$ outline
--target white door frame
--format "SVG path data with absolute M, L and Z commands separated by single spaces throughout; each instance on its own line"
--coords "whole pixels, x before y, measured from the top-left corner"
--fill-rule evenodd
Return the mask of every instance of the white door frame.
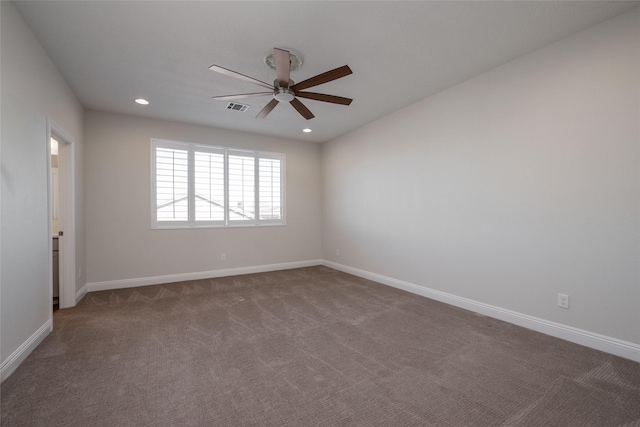
M 73 139 L 58 126 L 51 118 L 47 118 L 47 150 L 48 160 L 47 165 L 49 213 L 49 220 L 48 235 L 50 260 L 49 277 L 50 299 L 52 308 L 53 292 L 52 245 L 51 219 L 53 215 L 53 206 L 51 168 L 51 146 L 50 141 L 53 136 L 59 143 L 58 153 L 59 171 L 59 228 L 63 233 L 58 242 L 60 263 L 59 268 L 59 308 L 68 308 L 76 306 L 75 243 L 75 157 Z

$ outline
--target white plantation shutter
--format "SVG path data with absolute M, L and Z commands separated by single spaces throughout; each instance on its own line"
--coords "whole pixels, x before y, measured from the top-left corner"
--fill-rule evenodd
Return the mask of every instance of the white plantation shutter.
M 255 157 L 254 153 L 246 153 L 233 151 L 229 151 L 228 158 L 229 217 L 229 221 L 251 221 L 255 220 L 256 207 L 255 186 Z
M 155 155 L 156 213 L 157 221 L 184 221 L 188 219 L 189 202 L 188 197 L 188 151 L 183 149 L 179 149 L 168 147 L 157 147 Z
M 194 154 L 194 177 L 195 221 L 213 221 L 225 223 L 225 192 L 224 169 L 224 150 L 218 149 L 205 149 L 201 147 L 196 147 Z
M 210 227 L 215 226 L 284 225 L 284 174 L 285 158 L 283 154 L 241 150 L 171 141 L 152 140 L 152 228 Z
M 260 220 L 281 220 L 283 215 L 282 210 L 282 160 L 279 158 L 271 158 L 261 157 L 258 160 L 259 186 L 259 214 Z

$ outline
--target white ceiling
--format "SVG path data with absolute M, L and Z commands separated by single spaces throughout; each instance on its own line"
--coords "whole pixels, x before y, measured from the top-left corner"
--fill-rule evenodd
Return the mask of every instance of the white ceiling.
M 31 1 L 14 3 L 83 105 L 87 108 L 212 126 L 317 142 L 326 141 L 561 38 L 638 6 L 640 2 L 595 1 L 503 2 L 314 2 L 310 1 L 288 2 L 156 2 L 152 1 L 110 2 Z M 354 102 L 348 107 L 309 100 L 301 100 L 317 117 L 307 122 L 290 106 L 282 103 L 264 120 L 254 118 L 271 97 L 251 98 L 241 102 L 252 106 L 245 114 L 226 110 L 226 102 L 212 100 L 211 96 L 262 91 L 260 87 L 210 71 L 207 67 L 216 64 L 267 82 L 273 82 L 276 73 L 264 64 L 263 58 L 274 47 L 294 49 L 302 55 L 305 64 L 290 77 L 297 82 L 346 64 L 354 71 L 352 75 L 309 90 L 352 98 Z M 152 103 L 145 107 L 133 103 L 135 97 L 145 97 Z M 302 134 L 303 127 L 313 128 L 312 134 Z

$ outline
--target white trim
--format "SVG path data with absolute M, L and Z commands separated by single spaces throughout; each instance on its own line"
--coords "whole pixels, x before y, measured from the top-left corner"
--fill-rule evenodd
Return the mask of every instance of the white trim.
M 10 376 L 26 358 L 52 331 L 52 320 L 48 320 L 22 344 L 4 361 L 0 365 L 0 380 L 2 382 Z
M 187 273 L 129 279 L 87 283 L 85 286 L 89 292 L 144 286 L 193 280 L 249 274 L 290 269 L 322 265 L 324 260 L 318 259 L 311 260 L 254 266 L 224 269 Z
M 49 118 L 47 118 L 46 141 L 46 165 L 47 187 L 47 209 L 48 215 L 47 228 L 48 240 L 47 238 L 48 268 L 48 284 L 49 294 L 48 299 L 49 303 L 48 312 L 48 321 L 52 323 L 53 313 L 53 233 L 52 229 L 53 209 L 53 189 L 52 168 L 51 139 L 53 138 L 51 122 Z M 59 289 L 59 303 L 62 298 Z M 60 278 L 60 273 L 58 268 L 58 275 Z M 60 176 L 58 173 L 58 183 Z M 59 210 L 60 208 L 60 203 L 58 202 Z
M 76 302 L 75 295 L 76 289 L 75 228 L 75 153 L 74 140 L 59 127 L 51 118 L 47 117 L 47 144 L 50 145 L 50 139 L 54 134 L 59 143 L 58 155 L 59 163 L 59 182 L 60 186 L 59 199 L 60 215 L 59 222 L 64 235 L 58 240 L 60 258 L 61 262 L 59 268 L 59 308 L 69 308 L 75 306 Z M 49 181 L 49 209 L 51 209 L 51 186 Z M 50 182 L 50 158 L 48 156 L 48 179 Z M 51 241 L 51 230 L 49 225 L 48 232 Z M 53 217 L 49 211 L 49 218 Z M 53 271 L 50 265 L 49 272 Z M 47 154 L 51 156 L 48 148 Z M 52 282 L 49 286 L 52 290 Z M 51 253 L 51 246 L 48 251 Z
M 425 287 L 330 261 L 324 260 L 322 264 L 328 267 L 387 285 L 448 304 L 475 312 L 520 326 L 568 341 L 635 361 L 640 363 L 640 345 L 550 321 L 483 303 Z
M 88 288 L 86 284 L 81 288 L 81 289 L 76 292 L 75 298 L 76 304 L 81 301 L 83 297 L 87 294 L 88 290 Z

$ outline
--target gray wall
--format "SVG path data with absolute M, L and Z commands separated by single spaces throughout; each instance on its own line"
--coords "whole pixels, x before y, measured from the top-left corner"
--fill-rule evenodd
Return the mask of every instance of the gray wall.
M 79 196 L 76 202 L 76 266 L 84 270 L 84 219 L 82 205 L 82 127 L 83 113 L 82 108 L 50 60 L 11 3 L 3 0 L 0 4 L 1 26 L 1 141 L 1 263 L 0 267 L 1 331 L 1 358 L 3 362 L 49 320 L 51 309 L 49 273 L 49 261 L 51 254 L 48 250 L 50 240 L 47 191 L 47 116 L 56 122 L 75 142 L 73 146 L 76 163 L 76 191 Z M 80 277 L 77 283 L 84 283 L 84 277 Z
M 521 313 L 635 343 L 640 343 L 640 211 L 639 148 L 640 90 L 639 13 L 638 9 L 548 46 L 367 125 L 323 146 L 323 258 L 334 262 Z M 569 311 L 556 307 L 557 293 L 569 294 L 572 302 Z
M 87 236 L 87 280 L 89 284 L 115 280 L 120 280 L 321 259 L 320 146 L 313 143 L 289 140 L 186 124 L 92 111 L 87 111 L 85 115 L 86 151 L 85 155 Z M 286 226 L 194 229 L 151 229 L 151 201 L 150 142 L 153 138 L 286 153 Z M 221 261 L 220 254 L 227 253 L 227 261 Z

